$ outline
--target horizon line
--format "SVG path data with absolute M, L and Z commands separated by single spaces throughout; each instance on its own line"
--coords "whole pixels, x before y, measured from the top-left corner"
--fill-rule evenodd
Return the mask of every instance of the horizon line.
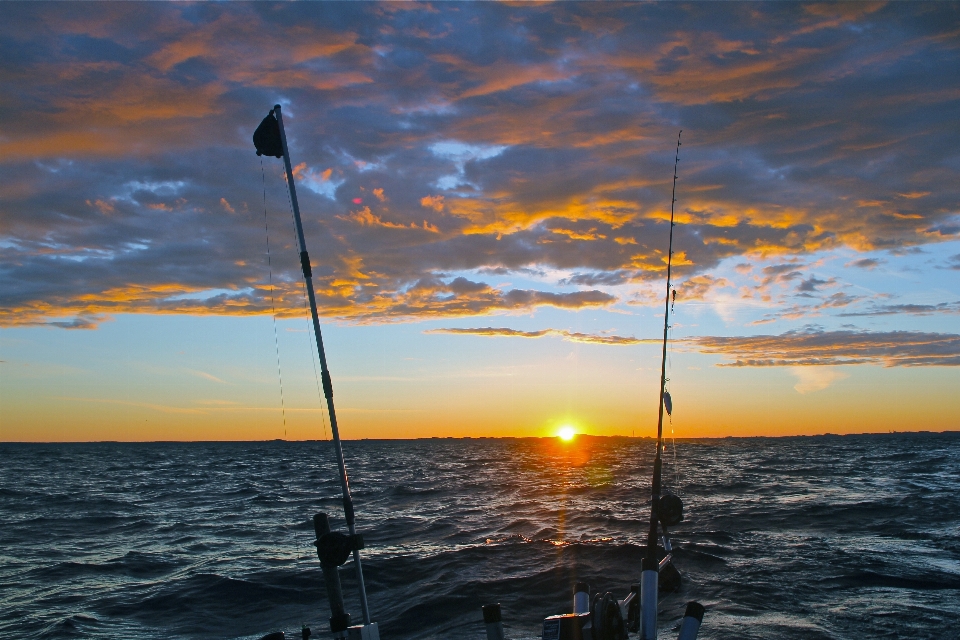
M 280 438 L 257 440 L 59 440 L 41 441 L 19 440 L 0 440 L 0 445 L 84 444 L 235 444 L 272 443 L 280 442 L 289 443 L 309 443 L 332 442 L 332 439 L 314 439 L 292 440 Z M 687 442 L 707 440 L 811 438 L 861 436 L 876 436 L 918 434 L 933 435 L 960 434 L 960 429 L 947 429 L 942 431 L 922 430 L 896 430 L 877 432 L 801 434 L 785 435 L 733 435 L 671 438 L 676 441 Z M 431 436 L 416 438 L 341 438 L 342 442 L 362 442 L 366 441 L 387 442 L 410 442 L 430 440 L 555 440 L 559 436 Z M 646 440 L 657 440 L 652 436 L 608 435 L 581 434 L 576 434 L 576 438 Z

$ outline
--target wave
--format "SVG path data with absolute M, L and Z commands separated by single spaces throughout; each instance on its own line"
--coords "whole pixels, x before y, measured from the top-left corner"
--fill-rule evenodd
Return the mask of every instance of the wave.
M 330 514 L 334 527 L 344 528 L 336 471 L 328 442 L 0 445 L 5 464 L 0 470 L 0 589 L 0 637 L 167 638 L 256 638 L 278 628 L 297 638 L 301 622 L 325 631 L 327 611 L 310 517 L 319 510 Z M 677 624 L 688 599 L 698 598 L 708 606 L 701 638 L 840 638 L 884 637 L 941 638 L 947 629 L 960 627 L 960 494 L 960 436 L 953 434 L 898 434 L 878 436 L 678 441 L 676 469 L 669 454 L 664 475 L 685 501 L 685 519 L 675 530 L 675 563 L 684 576 L 680 592 L 663 597 L 660 619 L 665 634 Z M 572 583 L 584 579 L 597 591 L 625 595 L 637 578 L 645 539 L 652 443 L 644 439 L 580 438 L 569 446 L 550 439 L 370 441 L 344 443 L 361 533 L 365 536 L 364 571 L 371 608 L 385 638 L 484 638 L 479 606 L 500 601 L 509 639 L 538 638 L 543 617 L 569 610 Z M 349 609 L 359 618 L 352 561 L 340 569 Z

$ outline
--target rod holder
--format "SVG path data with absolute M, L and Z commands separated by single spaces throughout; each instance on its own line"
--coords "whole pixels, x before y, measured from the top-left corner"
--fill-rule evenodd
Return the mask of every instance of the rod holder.
M 499 603 L 482 605 L 482 610 L 486 631 L 487 640 L 505 640 L 501 614 L 501 607 Z
M 320 551 L 320 541 L 323 536 L 331 533 L 328 516 L 324 513 L 316 513 L 313 518 L 313 522 L 317 540 L 318 551 L 324 580 L 331 612 L 331 616 L 329 620 L 331 632 L 336 636 L 342 636 L 350 626 L 351 616 L 345 610 L 338 565 L 327 558 Z
M 695 601 L 690 601 L 687 606 L 684 618 L 683 618 L 678 638 L 678 640 L 696 640 L 702 621 L 705 610 L 701 604 Z
M 575 585 L 573 591 L 573 613 L 578 614 L 590 613 L 590 588 L 588 583 L 579 580 Z
M 645 557 L 642 562 L 641 585 L 641 623 L 640 636 L 641 640 L 656 640 L 657 632 L 658 580 L 659 582 L 658 564 L 650 559 Z

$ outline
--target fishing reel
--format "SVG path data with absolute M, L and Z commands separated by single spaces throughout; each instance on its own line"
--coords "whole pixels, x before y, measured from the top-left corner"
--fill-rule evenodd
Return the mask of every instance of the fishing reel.
M 365 547 L 362 534 L 349 535 L 338 531 L 329 531 L 318 536 L 314 544 L 317 548 L 318 557 L 323 567 L 336 567 L 344 565 L 354 550 L 361 550 Z
M 666 593 L 678 592 L 682 584 L 682 577 L 680 573 L 672 563 L 673 548 L 667 531 L 668 527 L 674 526 L 683 521 L 683 504 L 680 497 L 670 493 L 665 493 L 660 498 L 657 504 L 657 515 L 662 528 L 661 546 L 658 550 L 658 591 Z
M 658 585 L 659 591 L 667 593 L 679 591 L 682 583 L 682 578 L 680 573 L 672 563 L 672 546 L 667 531 L 667 527 L 672 527 L 683 521 L 683 504 L 680 497 L 670 493 L 665 493 L 658 501 L 657 515 L 662 527 L 662 540 L 663 546 L 658 575 Z
M 331 632 L 335 638 L 344 638 L 368 640 L 380 640 L 376 623 L 371 623 L 359 626 L 351 626 L 351 615 L 345 611 L 341 584 L 338 570 L 341 565 L 345 564 L 351 554 L 364 548 L 363 536 L 359 534 L 348 534 L 331 530 L 327 513 L 317 513 L 313 518 L 316 537 L 315 543 L 320 561 L 332 616 L 329 620 Z
M 680 497 L 670 493 L 666 493 L 660 497 L 658 504 L 657 513 L 660 523 L 665 527 L 674 526 L 683 521 L 683 504 Z
M 612 593 L 608 592 L 601 596 L 599 593 L 595 595 L 591 611 L 592 633 L 592 640 L 627 640 L 627 628 L 623 617 L 622 604 Z

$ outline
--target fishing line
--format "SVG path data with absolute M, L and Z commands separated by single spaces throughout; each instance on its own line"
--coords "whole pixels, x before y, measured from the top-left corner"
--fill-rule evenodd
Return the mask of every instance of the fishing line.
M 680 490 L 680 473 L 677 454 L 674 426 L 672 420 L 672 411 L 668 415 L 671 432 L 671 439 L 673 454 L 675 481 L 675 490 L 679 496 Z M 668 341 L 668 369 L 672 371 L 672 359 L 673 329 L 672 323 L 669 328 L 670 337 Z M 674 307 L 676 299 L 676 290 L 674 288 L 672 298 L 671 313 L 674 313 Z M 669 378 L 666 380 L 669 382 Z
M 310 320 L 307 318 L 308 314 L 306 284 L 301 273 L 300 282 L 302 292 L 301 299 L 303 304 L 305 321 L 307 325 L 308 350 L 310 351 L 312 358 L 312 363 L 318 400 L 319 400 L 322 408 L 324 400 L 320 388 L 319 377 L 317 373 L 317 353 L 318 349 L 310 335 L 311 331 Z M 290 186 L 287 182 L 287 176 L 285 171 L 281 171 L 284 182 L 287 186 L 286 192 L 291 220 L 293 224 L 294 244 L 297 243 L 295 222 L 293 222 L 293 211 L 292 202 L 290 198 Z M 326 415 L 321 407 L 321 414 L 324 436 L 324 440 L 328 440 Z
M 280 361 L 274 292 L 272 277 L 272 267 L 269 243 L 269 234 L 267 222 L 266 201 L 265 173 L 262 156 L 260 160 L 263 186 L 265 230 L 267 241 L 267 253 L 270 278 L 271 301 L 273 309 L 273 323 L 278 366 L 278 377 L 280 381 L 281 405 L 284 418 L 284 437 L 287 433 L 285 417 L 285 408 L 283 394 L 282 377 L 280 373 Z M 295 525 L 294 530 L 295 545 L 297 554 L 295 566 L 298 574 L 302 566 L 302 557 L 300 545 L 300 529 Z M 297 589 L 298 608 L 301 614 L 301 627 L 306 629 L 306 618 L 303 600 L 303 591 L 302 586 Z M 292 207 L 288 188 L 287 193 L 288 203 L 292 214 Z M 326 427 L 324 418 L 324 432 L 326 435 Z
M 287 435 L 287 426 L 285 412 L 285 405 L 283 389 L 281 365 L 278 341 L 277 322 L 273 280 L 272 279 L 272 263 L 270 249 L 268 222 L 266 199 L 265 175 L 262 156 L 260 159 L 263 189 L 264 219 L 266 242 L 266 251 L 267 255 L 272 312 L 278 375 L 280 394 L 282 419 L 285 439 Z

